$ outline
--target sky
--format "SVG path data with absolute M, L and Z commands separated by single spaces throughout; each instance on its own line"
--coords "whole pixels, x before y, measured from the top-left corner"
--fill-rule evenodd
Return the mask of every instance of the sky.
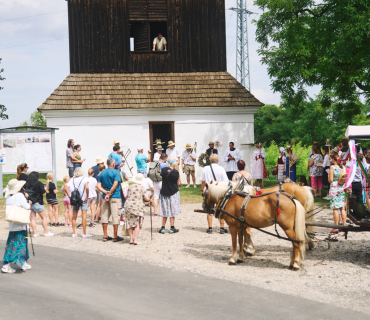
M 68 22 L 67 1 L 63 0 L 0 0 L 0 56 L 2 60 L 0 66 L 5 71 L 0 75 L 7 79 L 0 82 L 0 87 L 4 88 L 0 93 L 0 104 L 5 105 L 9 119 L 0 121 L 0 127 L 4 128 L 18 125 L 22 122 L 29 119 L 31 113 L 39 107 L 69 74 Z M 266 104 L 280 104 L 280 94 L 272 91 L 270 87 L 270 81 L 266 67 L 260 63 L 260 59 L 257 54 L 258 44 L 255 40 L 255 27 L 249 18 L 248 26 L 251 84 L 251 92 L 261 101 Z M 227 63 L 228 70 L 235 78 L 236 72 L 236 13 L 226 9 Z M 253 12 L 262 13 L 259 9 L 253 6 L 253 0 L 247 0 L 247 8 Z M 225 0 L 225 8 L 236 7 L 236 0 Z M 258 15 L 253 15 L 252 18 L 258 18 Z

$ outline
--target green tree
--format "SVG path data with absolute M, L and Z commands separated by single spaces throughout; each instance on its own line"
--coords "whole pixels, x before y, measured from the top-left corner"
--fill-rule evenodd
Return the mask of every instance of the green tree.
M 364 0 L 322 0 L 319 4 L 313 0 L 256 0 L 254 4 L 264 11 L 257 22 L 256 39 L 261 45 L 257 53 L 262 57 L 261 62 L 267 65 L 269 75 L 272 80 L 272 89 L 276 92 L 280 92 L 284 98 L 287 107 L 295 108 L 300 113 L 301 102 L 308 98 L 307 87 L 315 85 L 321 86 L 322 107 L 327 108 L 334 104 L 338 108 L 336 112 L 343 110 L 353 115 L 360 114 L 359 102 L 361 95 L 365 100 L 370 101 L 370 31 L 370 1 Z
M 0 119 L 4 120 L 7 119 L 8 119 L 8 115 L 7 115 L 4 113 L 8 110 L 7 109 L 5 106 L 0 104 Z M 0 71 L 0 81 L 1 81 L 6 79 L 1 76 L 1 73 L 5 70 L 1 68 Z M 4 89 L 2 88 L 4 87 L 0 87 L 0 90 Z M 2 60 L 0 57 L 0 64 Z
M 283 143 L 292 139 L 292 129 L 293 125 L 292 121 L 288 117 L 287 111 L 283 108 L 275 105 L 268 105 L 268 104 L 258 109 L 255 115 L 255 134 L 256 140 L 265 143 L 270 144 L 273 140 L 277 145 L 281 145 Z
M 25 121 L 20 124 L 22 126 L 47 126 L 46 120 L 44 116 L 40 111 L 36 110 L 31 114 L 30 119 L 29 121 Z

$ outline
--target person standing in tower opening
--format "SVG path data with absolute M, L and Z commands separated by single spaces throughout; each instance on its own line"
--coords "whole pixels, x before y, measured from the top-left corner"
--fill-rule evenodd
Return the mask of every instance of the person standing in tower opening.
M 159 33 L 156 38 L 155 37 L 153 43 L 153 47 L 152 51 L 167 51 L 167 42 L 165 38 L 163 37 L 161 33 Z
M 266 157 L 266 154 L 264 148 L 262 148 L 262 144 L 259 142 L 255 142 L 255 146 L 256 148 L 253 154 L 254 161 L 253 162 L 253 168 L 252 175 L 253 179 L 257 179 L 258 185 L 261 188 L 263 188 L 263 178 L 267 178 L 267 174 L 264 162 Z
M 240 152 L 236 147 L 235 149 L 234 144 L 235 143 L 231 142 L 229 144 L 229 148 L 225 153 L 224 157 L 224 161 L 227 163 L 227 167 L 226 172 L 229 180 L 231 181 L 235 173 L 238 172 L 237 163 L 241 158 L 241 156 Z
M 193 146 L 189 143 L 188 142 L 184 148 L 187 150 L 184 150 L 181 157 L 182 163 L 182 169 L 186 176 L 187 180 L 187 184 L 186 188 L 190 188 L 190 176 L 192 177 L 193 183 L 194 188 L 196 188 L 195 167 L 196 158 L 196 154 L 194 151 L 194 146 Z

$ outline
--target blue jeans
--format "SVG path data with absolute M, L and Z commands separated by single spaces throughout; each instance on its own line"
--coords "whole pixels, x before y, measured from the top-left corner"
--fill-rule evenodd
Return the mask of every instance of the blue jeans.
M 84 203 L 80 206 L 73 206 L 73 211 L 77 211 L 81 208 L 82 211 L 87 211 L 88 209 L 88 203 Z

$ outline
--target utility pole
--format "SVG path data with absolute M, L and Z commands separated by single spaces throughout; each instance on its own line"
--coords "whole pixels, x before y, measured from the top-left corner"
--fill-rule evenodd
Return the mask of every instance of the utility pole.
M 255 14 L 247 9 L 246 4 L 247 0 L 237 0 L 237 8 L 230 8 L 229 10 L 235 11 L 237 14 L 237 30 L 236 53 L 236 79 L 249 91 L 251 90 L 250 79 L 249 55 L 248 34 L 248 28 L 247 21 L 248 15 Z

